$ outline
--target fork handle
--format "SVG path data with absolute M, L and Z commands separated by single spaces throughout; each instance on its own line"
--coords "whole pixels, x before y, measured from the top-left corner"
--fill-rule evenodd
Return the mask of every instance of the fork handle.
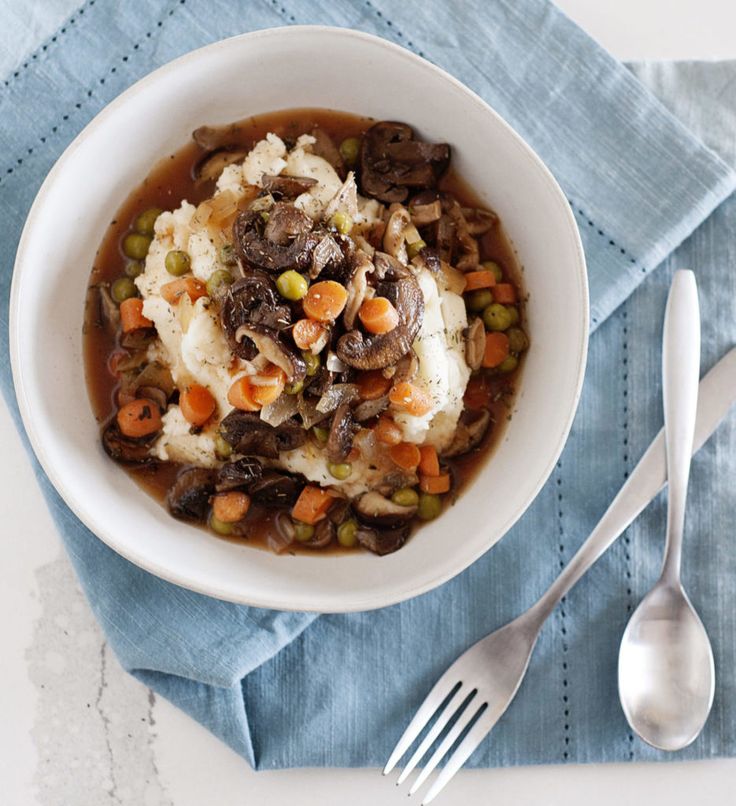
M 667 477 L 664 429 L 662 429 L 650 445 L 598 524 L 549 588 L 527 612 L 535 627 L 539 629 L 560 600 L 576 583 L 642 511 L 665 485 Z M 736 400 L 736 348 L 732 348 L 727 355 L 714 366 L 700 382 L 692 453 L 696 453 L 712 433 Z

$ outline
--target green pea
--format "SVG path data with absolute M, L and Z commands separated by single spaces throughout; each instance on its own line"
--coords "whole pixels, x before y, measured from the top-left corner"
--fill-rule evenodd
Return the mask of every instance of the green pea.
M 144 260 L 147 254 L 152 240 L 150 236 L 137 233 L 130 233 L 123 238 L 122 246 L 122 250 L 127 257 L 136 260 Z
M 222 536 L 228 536 L 232 534 L 233 528 L 232 524 L 220 520 L 213 515 L 210 515 L 209 525 L 214 532 Z
M 233 454 L 233 447 L 218 433 L 215 437 L 215 452 L 220 459 L 227 459 Z
M 410 259 L 414 258 L 422 249 L 426 247 L 426 243 L 424 240 L 420 240 L 413 243 L 407 245 L 407 254 Z
M 509 348 L 511 353 L 517 354 L 525 351 L 529 345 L 529 341 L 527 336 L 523 330 L 519 328 L 511 328 L 507 333 L 509 341 Z
M 513 355 L 508 355 L 501 364 L 495 368 L 500 372 L 505 373 L 509 373 L 514 371 L 518 366 L 518 358 Z
M 442 499 L 437 495 L 426 493 L 422 493 L 419 497 L 417 515 L 421 520 L 428 521 L 435 519 L 442 513 Z
M 349 519 L 342 523 L 337 530 L 337 539 L 340 545 L 347 548 L 351 548 L 356 546 L 358 542 L 357 536 L 358 528 L 357 520 Z
M 511 317 L 511 324 L 512 326 L 518 323 L 519 319 L 519 312 L 517 307 L 512 305 L 507 305 L 507 310 Z
M 180 250 L 171 250 L 166 254 L 165 261 L 165 268 L 169 274 L 179 277 L 189 272 L 191 263 L 189 255 L 185 252 Z
M 491 271 L 494 275 L 496 282 L 502 282 L 503 278 L 503 271 L 498 263 L 489 259 L 488 261 L 485 261 L 481 264 L 485 270 Z
M 339 210 L 331 217 L 330 224 L 338 230 L 341 234 L 346 235 L 349 233 L 353 226 L 353 219 L 346 211 Z
M 328 462 L 327 465 L 328 470 L 333 477 L 339 480 L 345 480 L 350 477 L 352 470 L 352 465 L 349 463 L 336 463 Z
M 339 150 L 340 154 L 347 165 L 352 166 L 357 162 L 360 150 L 360 140 L 356 137 L 347 137 L 340 143 Z
M 467 309 L 473 312 L 478 312 L 482 311 L 487 307 L 492 304 L 493 300 L 491 291 L 487 289 L 479 289 L 465 294 L 465 301 Z
M 233 244 L 226 243 L 219 249 L 219 261 L 225 265 L 235 265 L 237 262 L 237 256 Z
M 493 331 L 503 331 L 509 328 L 513 323 L 512 315 L 507 307 L 498 303 L 493 303 L 486 308 L 483 312 L 483 320 L 487 329 Z
M 127 263 L 124 270 L 127 276 L 134 279 L 142 274 L 145 268 L 143 263 L 139 261 L 132 261 Z
M 296 520 L 294 521 L 295 535 L 295 539 L 299 542 L 305 543 L 312 539 L 315 531 L 314 526 Z
M 295 395 L 302 391 L 304 387 L 303 379 L 292 383 L 287 384 L 284 389 L 285 392 L 290 395 Z
M 329 436 L 329 429 L 317 426 L 314 426 L 312 429 L 314 435 L 317 441 L 322 444 L 326 444 L 328 440 Z
M 308 286 L 307 280 L 300 274 L 293 270 L 288 270 L 279 275 L 276 281 L 276 285 L 279 292 L 284 298 L 293 301 L 297 301 L 303 298 L 307 294 Z
M 306 350 L 302 352 L 302 356 L 306 364 L 307 370 L 307 376 L 314 376 L 319 370 L 321 363 L 319 355 L 315 355 L 310 351 Z
M 419 501 L 419 494 L 412 488 L 407 487 L 395 491 L 391 497 L 391 499 L 396 505 L 408 507 L 417 506 Z
M 233 278 L 229 271 L 222 269 L 218 269 L 212 273 L 206 284 L 207 294 L 211 299 L 214 296 L 218 289 L 224 286 L 232 284 Z
M 125 300 L 137 296 L 138 290 L 131 278 L 124 276 L 115 280 L 112 285 L 110 290 L 113 300 L 119 304 Z
M 136 217 L 133 228 L 138 233 L 145 235 L 152 236 L 154 233 L 154 228 L 155 222 L 158 217 L 163 211 L 159 208 L 149 208 Z

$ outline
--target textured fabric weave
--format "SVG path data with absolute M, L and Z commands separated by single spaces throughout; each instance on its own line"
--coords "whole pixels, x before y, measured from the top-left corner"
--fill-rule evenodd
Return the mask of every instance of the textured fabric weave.
M 733 126 L 716 125 L 736 108 L 734 64 L 637 68 L 668 107 L 548 3 L 541 0 L 446 3 L 329 0 L 237 3 L 218 0 L 151 0 L 143 5 L 90 0 L 74 10 L 59 30 L 38 44 L 38 26 L 28 31 L 8 0 L 0 0 L 8 50 L 0 63 L 5 72 L 0 102 L 0 231 L 0 384 L 17 420 L 7 354 L 7 305 L 13 253 L 33 197 L 51 165 L 78 131 L 109 101 L 145 72 L 194 47 L 247 30 L 299 22 L 352 26 L 393 40 L 444 67 L 484 97 L 536 148 L 558 178 L 578 219 L 589 264 L 594 335 L 583 397 L 568 445 L 553 476 L 523 519 L 497 546 L 457 578 L 425 596 L 381 611 L 345 616 L 276 613 L 222 603 L 160 581 L 117 556 L 86 530 L 60 500 L 37 466 L 38 477 L 91 605 L 124 667 L 196 718 L 259 768 L 314 765 L 377 765 L 383 762 L 401 729 L 438 675 L 470 643 L 519 613 L 544 589 L 586 535 L 661 424 L 659 373 L 661 320 L 672 267 L 690 266 L 698 271 L 702 299 L 704 367 L 714 362 L 736 337 L 734 253 L 736 202 L 724 200 L 735 187 Z M 629 733 L 616 696 L 615 652 L 628 615 L 655 578 L 662 548 L 664 507 L 659 499 L 567 598 L 546 625 L 519 698 L 470 763 L 484 765 L 661 758 Z M 712 636 L 720 679 L 713 714 L 701 738 L 678 758 L 736 754 L 736 649 L 734 609 L 736 566 L 729 528 L 736 518 L 736 503 L 727 483 L 736 470 L 736 424 L 732 417 L 698 456 L 692 474 L 693 493 L 685 549 L 685 583 Z M 40 20 L 39 2 L 27 19 Z M 686 243 L 649 276 L 686 237 Z

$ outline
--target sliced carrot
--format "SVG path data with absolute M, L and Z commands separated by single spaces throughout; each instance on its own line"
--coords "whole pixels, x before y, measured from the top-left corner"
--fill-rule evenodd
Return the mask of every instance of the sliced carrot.
M 505 304 L 513 304 L 517 302 L 516 289 L 511 283 L 501 283 L 494 286 L 493 291 L 492 291 L 495 302 Z
M 192 384 L 180 392 L 179 404 L 184 418 L 190 423 L 195 426 L 201 426 L 209 420 L 216 408 L 216 403 L 215 399 L 209 390 L 205 387 L 199 384 Z
M 207 295 L 206 285 L 198 279 L 191 277 L 183 277 L 165 284 L 161 286 L 160 291 L 161 296 L 171 305 L 176 305 L 184 294 L 188 294 L 193 303 L 199 298 Z
M 397 407 L 402 409 L 412 416 L 421 416 L 428 413 L 432 407 L 432 403 L 430 397 L 423 390 L 411 383 L 404 381 L 393 386 L 389 393 L 389 400 Z
M 266 369 L 262 370 L 251 380 L 252 392 L 252 399 L 261 406 L 267 405 L 273 402 L 280 396 L 284 389 L 286 381 L 286 376 L 283 370 L 274 364 L 270 364 Z
M 450 490 L 451 484 L 451 479 L 449 474 L 443 474 L 436 476 L 419 475 L 419 483 L 420 489 L 424 492 L 432 494 L 441 494 L 446 493 Z
M 331 493 L 324 489 L 310 485 L 304 487 L 292 509 L 292 516 L 297 520 L 312 525 L 323 519 L 326 515 L 333 501 L 333 497 Z
M 440 475 L 440 469 L 439 460 L 436 449 L 430 445 L 420 447 L 421 458 L 418 467 L 418 471 L 421 475 L 436 477 Z
M 375 400 L 382 397 L 387 394 L 391 386 L 391 380 L 385 377 L 381 370 L 370 370 L 359 373 L 355 382 L 357 386 L 360 397 L 365 400 Z
M 347 299 L 347 290 L 340 283 L 328 280 L 315 283 L 310 287 L 302 302 L 304 312 L 310 318 L 322 322 L 330 322 L 335 320 L 344 309 Z
M 257 411 L 261 408 L 261 404 L 254 399 L 254 388 L 248 376 L 243 376 L 235 381 L 231 386 L 228 392 L 227 398 L 229 403 L 236 408 L 245 411 Z
M 227 523 L 233 523 L 242 520 L 250 509 L 251 499 L 246 493 L 239 491 L 229 491 L 231 492 L 220 493 L 214 496 L 212 500 L 212 508 L 214 517 L 220 521 Z
M 464 401 L 465 407 L 471 410 L 480 410 L 489 406 L 491 395 L 490 389 L 484 377 L 472 377 L 468 383 L 464 397 Z
M 381 417 L 373 429 L 374 436 L 377 441 L 386 445 L 398 445 L 402 439 L 402 430 L 392 420 L 386 417 Z
M 484 355 L 482 363 L 483 367 L 492 368 L 497 366 L 502 363 L 509 354 L 509 340 L 506 334 L 502 332 L 495 331 L 486 333 L 486 342 Z
M 127 333 L 139 329 L 149 328 L 153 327 L 153 322 L 143 315 L 143 300 L 136 297 L 131 297 L 120 303 L 120 313 L 122 332 Z
M 389 451 L 391 459 L 400 467 L 405 470 L 415 470 L 419 465 L 421 458 L 420 449 L 413 443 L 402 442 L 397 445 L 392 446 Z
M 491 271 L 484 270 L 480 271 L 470 272 L 464 274 L 465 284 L 464 292 L 487 288 L 491 288 L 495 286 L 496 282 L 494 274 Z
M 374 297 L 363 302 L 359 310 L 358 315 L 365 329 L 369 332 L 375 334 L 384 334 L 389 332 L 395 328 L 399 322 L 399 315 L 392 303 L 386 297 Z
M 313 319 L 300 319 L 294 325 L 292 331 L 292 337 L 296 345 L 300 349 L 305 350 L 309 349 L 321 339 L 326 330 L 323 325 Z
M 148 436 L 160 430 L 162 426 L 161 414 L 157 404 L 150 399 L 140 398 L 127 403 L 117 411 L 117 423 L 122 434 L 131 438 L 139 438 Z

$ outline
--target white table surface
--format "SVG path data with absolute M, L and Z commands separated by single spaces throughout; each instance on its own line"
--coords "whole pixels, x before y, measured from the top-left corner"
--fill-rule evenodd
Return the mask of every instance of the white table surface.
M 4 404 L 0 401 L 0 444 L 4 445 L 0 473 L 0 515 L 5 548 L 0 572 L 3 653 L 0 663 L 0 805 L 9 806 L 183 806 L 264 804 L 271 806 L 325 806 L 350 802 L 353 806 L 404 803 L 406 795 L 374 770 L 298 770 L 255 774 L 246 763 L 197 724 L 126 675 L 111 654 L 77 586 Z M 550 806 L 653 804 L 714 806 L 734 802 L 735 760 L 655 765 L 599 765 L 463 771 L 437 803 L 452 806 L 480 803 Z M 615 55 L 623 59 L 736 58 L 736 2 L 732 0 L 557 0 L 559 5 Z M 49 15 L 29 19 L 29 35 L 40 42 L 64 17 L 66 0 L 52 0 Z

